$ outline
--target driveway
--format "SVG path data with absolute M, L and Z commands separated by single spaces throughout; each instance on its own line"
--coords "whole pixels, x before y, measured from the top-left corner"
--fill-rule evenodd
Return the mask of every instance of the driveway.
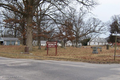
M 120 80 L 120 64 L 95 64 L 79 62 L 62 61 L 44 60 L 39 60 L 21 59 L 15 59 L 0 57 L 0 80 Z

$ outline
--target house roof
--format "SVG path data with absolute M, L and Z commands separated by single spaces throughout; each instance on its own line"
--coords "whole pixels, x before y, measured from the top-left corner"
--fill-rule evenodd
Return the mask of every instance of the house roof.
M 103 43 L 107 43 L 107 40 L 104 38 L 93 38 L 95 39 L 91 39 L 90 42 L 98 42 Z
M 14 41 L 20 40 L 18 38 L 14 38 L 6 37 L 1 37 L 1 39 L 0 40 L 5 41 L 11 41 L 9 40 Z
M 0 41 L 3 41 L 3 39 L 4 38 L 0 37 Z

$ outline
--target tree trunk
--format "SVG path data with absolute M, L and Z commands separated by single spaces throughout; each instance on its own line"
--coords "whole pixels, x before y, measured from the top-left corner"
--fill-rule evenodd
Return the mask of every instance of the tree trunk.
M 72 41 L 72 47 L 74 47 L 74 41 Z
M 24 35 L 21 37 L 23 37 L 22 40 L 22 44 L 25 45 L 26 45 L 26 34 L 22 34 Z M 24 31 L 22 32 L 24 33 Z M 24 27 L 23 28 L 24 30 Z
M 77 30 L 76 35 L 76 47 L 78 47 L 79 35 L 78 31 L 79 32 L 78 28 Z
M 39 46 L 40 42 L 40 36 L 38 36 L 38 40 L 36 41 L 38 41 L 37 45 Z
M 27 19 L 27 39 L 26 44 L 28 48 L 29 46 L 29 51 L 32 51 L 32 16 L 28 16 Z
M 37 37 L 38 37 L 38 44 L 37 44 L 39 46 L 38 49 L 41 49 L 41 36 L 39 36 L 41 34 L 41 26 L 40 26 L 41 20 L 40 21 L 37 19 L 38 22 L 38 36 Z M 38 17 L 37 17 L 38 18 Z
M 62 48 L 66 47 L 64 45 L 64 40 L 62 40 L 61 45 L 62 43 L 61 48 Z
M 26 38 L 23 38 L 23 45 L 26 45 Z
M 39 45 L 38 49 L 41 49 L 41 38 L 42 37 L 38 36 L 38 47 Z
M 78 47 L 78 42 L 79 40 L 77 36 L 76 37 L 76 47 Z

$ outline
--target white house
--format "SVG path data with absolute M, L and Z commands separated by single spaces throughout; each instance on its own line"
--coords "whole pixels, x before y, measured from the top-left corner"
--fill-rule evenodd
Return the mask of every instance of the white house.
M 57 43 L 58 46 L 62 46 L 61 43 Z
M 41 41 L 41 46 L 46 46 L 46 41 Z M 37 46 L 38 41 L 34 40 L 33 41 L 33 45 L 36 46 Z
M 0 45 L 20 45 L 20 40 L 17 38 L 5 37 L 0 37 Z
M 74 45 L 75 47 L 76 43 L 72 43 L 70 40 L 66 42 L 65 46 L 70 46 Z M 78 43 L 78 46 L 82 46 L 82 43 Z
M 43 41 L 42 39 L 41 44 L 41 46 L 46 46 L 46 42 L 48 41 Z M 37 46 L 38 41 L 34 40 L 33 41 L 33 45 L 36 46 Z M 59 43 L 56 44 L 59 46 L 61 46 L 61 44 Z
M 65 45 L 66 46 L 72 46 L 72 42 L 71 41 L 67 41 Z
M 93 38 L 95 39 L 91 39 L 87 44 L 88 45 L 107 45 L 108 44 L 107 39 L 103 38 Z
M 46 41 L 41 41 L 41 46 L 46 46 Z

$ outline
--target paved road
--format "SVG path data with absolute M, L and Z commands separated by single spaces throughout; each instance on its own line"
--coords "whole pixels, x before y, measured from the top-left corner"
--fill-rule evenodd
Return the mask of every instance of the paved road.
M 120 64 L 95 64 L 87 63 L 77 62 L 61 61 L 43 60 L 35 60 L 17 59 L 13 59 L 0 57 L 0 80 L 120 80 Z

